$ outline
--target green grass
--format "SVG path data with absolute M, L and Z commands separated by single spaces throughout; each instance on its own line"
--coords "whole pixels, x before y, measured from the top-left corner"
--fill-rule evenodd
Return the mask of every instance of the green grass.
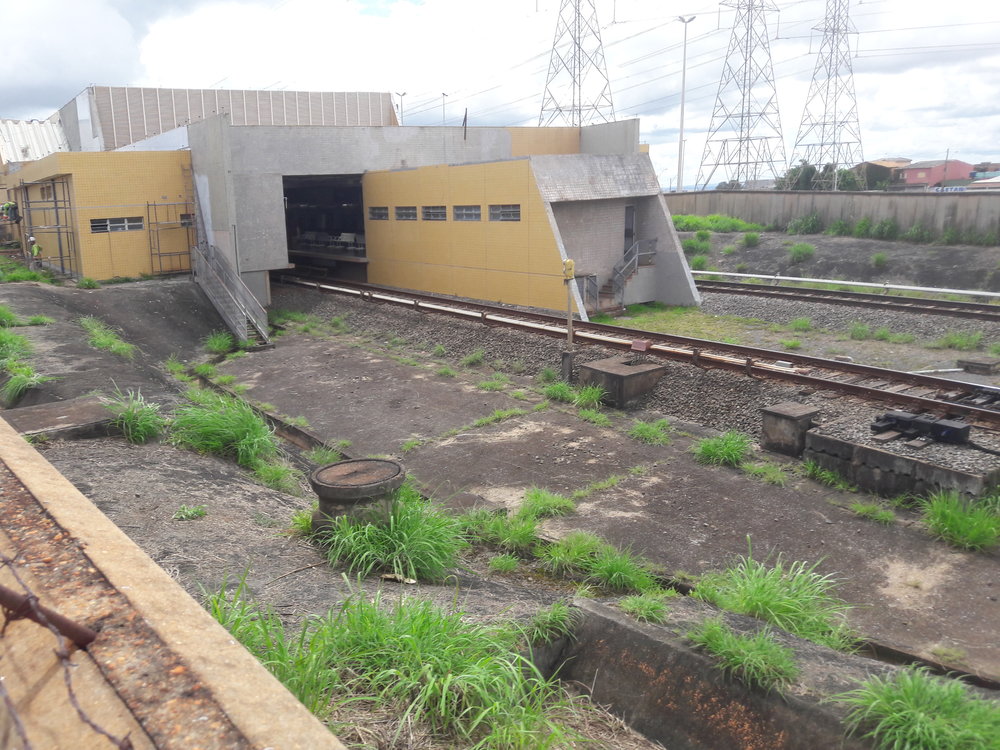
M 443 345 L 437 344 L 432 351 L 433 356 L 438 357 L 442 357 L 446 356 L 447 352 L 446 348 Z
M 561 381 L 545 386 L 542 390 L 544 396 L 548 399 L 555 401 L 566 403 L 574 403 L 576 398 L 576 393 L 570 384 Z
M 89 345 L 97 349 L 103 350 L 127 359 L 133 359 L 135 352 L 135 346 L 122 340 L 113 330 L 97 318 L 90 316 L 79 318 L 79 323 L 87 333 Z
M 934 536 L 958 548 L 974 551 L 986 550 L 996 545 L 1000 535 L 1000 515 L 990 506 L 967 500 L 952 491 L 935 493 L 929 497 L 923 507 L 923 523 Z
M 861 517 L 878 523 L 887 524 L 891 524 L 895 519 L 895 514 L 891 510 L 883 508 L 876 503 L 867 503 L 855 502 L 850 504 L 850 509 L 856 514 Z
M 687 638 L 713 656 L 721 669 L 733 675 L 749 686 L 780 692 L 797 678 L 799 672 L 794 653 L 791 649 L 777 642 L 767 627 L 751 635 L 736 632 L 720 619 L 714 618 L 704 621 L 687 633 Z
M 537 518 L 527 514 L 517 514 L 513 516 L 492 513 L 485 510 L 476 510 L 458 517 L 458 521 L 467 539 L 494 545 L 509 552 L 527 553 L 533 549 L 537 542 Z
M 462 359 L 460 363 L 463 366 L 468 368 L 482 366 L 484 359 L 484 351 L 481 349 L 477 349 Z
M 587 385 L 578 389 L 573 400 L 574 404 L 582 409 L 599 409 L 602 400 L 607 394 L 603 387 L 596 385 Z
M 606 544 L 601 538 L 588 532 L 574 531 L 557 541 L 540 549 L 538 556 L 544 566 L 553 574 L 563 576 L 583 573 L 587 568 L 590 562 Z
M 49 325 L 55 323 L 55 319 L 44 315 L 32 315 L 26 320 L 25 325 L 30 326 L 40 326 Z
M 2 361 L 2 366 L 7 378 L 0 390 L 0 397 L 8 408 L 16 404 L 27 391 L 55 378 L 37 373 L 30 364 L 13 358 L 9 358 Z
M 802 463 L 802 472 L 809 478 L 825 486 L 842 491 L 849 492 L 854 492 L 858 489 L 847 480 L 834 471 L 822 468 L 816 461 L 808 460 Z
M 707 255 L 701 254 L 693 255 L 688 263 L 691 270 L 702 271 L 707 269 L 709 264 L 709 259 Z
M 789 259 L 791 263 L 796 264 L 812 259 L 815 254 L 815 247 L 808 243 L 794 243 L 788 250 Z
M 365 521 L 338 515 L 320 540 L 332 564 L 344 564 L 350 573 L 366 576 L 375 571 L 392 573 L 401 577 L 420 580 L 440 580 L 456 562 L 458 554 L 466 545 L 459 522 L 434 504 L 425 499 L 411 486 L 405 485 L 394 492 L 388 518 L 381 518 L 376 514 Z
M 670 590 L 645 592 L 641 594 L 626 596 L 619 601 L 618 606 L 621 610 L 638 621 L 656 624 L 661 624 L 667 620 L 668 607 L 665 600 L 677 596 L 676 592 Z
M 780 343 L 784 349 L 789 350 L 796 350 L 801 348 L 802 344 L 800 340 L 796 339 L 781 339 Z
M 551 383 L 556 382 L 559 378 L 559 372 L 555 369 L 551 367 L 544 367 L 538 372 L 537 379 L 542 383 Z
M 859 322 L 852 322 L 848 329 L 848 337 L 853 340 L 867 340 L 872 338 L 872 330 L 869 325 Z
M 795 318 L 788 324 L 791 331 L 803 333 L 812 330 L 812 321 L 808 318 Z
M 210 363 L 199 363 L 192 368 L 192 372 L 196 375 L 211 380 L 217 376 L 217 371 L 214 365 Z
M 214 378 L 214 382 L 218 385 L 223 386 L 227 386 L 231 385 L 236 382 L 236 375 L 227 374 L 225 375 L 218 375 Z
M 764 461 L 766 462 L 746 462 L 741 465 L 741 469 L 745 474 L 765 483 L 773 486 L 782 487 L 786 486 L 788 479 L 787 473 L 780 466 Z
M 490 391 L 500 391 L 510 384 L 510 377 L 501 372 L 495 372 L 489 380 L 480 382 L 476 385 L 479 390 Z
M 436 372 L 437 375 L 443 377 L 454 377 L 458 374 L 454 369 L 446 365 L 437 369 Z
M 700 240 L 695 237 L 689 237 L 682 240 L 681 245 L 685 254 L 694 255 L 707 255 L 711 250 L 711 243 L 707 240 Z
M 670 436 L 673 430 L 668 420 L 663 418 L 651 422 L 647 422 L 640 420 L 636 421 L 627 433 L 629 437 L 644 443 L 655 445 L 667 445 L 670 441 Z
M 76 285 L 78 288 L 87 289 L 95 289 L 100 288 L 101 285 L 95 280 L 91 278 L 87 277 L 82 277 L 77 281 Z
M 878 270 L 884 270 L 888 265 L 888 255 L 883 252 L 879 252 L 872 255 L 871 262 L 872 267 Z
M 760 234 L 756 232 L 747 231 L 749 232 L 745 232 L 741 242 L 743 246 L 749 248 L 758 246 L 760 241 Z
M 925 669 L 908 667 L 888 676 L 873 676 L 863 682 L 857 689 L 834 696 L 833 700 L 849 709 L 844 723 L 849 734 L 869 739 L 876 750 L 994 750 L 1000 746 L 1000 704 L 973 695 L 964 684 L 955 679 L 933 677 Z
M 343 460 L 343 455 L 336 449 L 325 446 L 317 446 L 303 453 L 303 455 L 309 462 L 318 466 L 322 466 Z
M 711 236 L 711 231 L 707 229 L 700 229 L 696 231 L 695 235 L 698 240 L 705 241 L 709 240 Z
M 525 492 L 524 499 L 517 512 L 518 517 L 535 519 L 570 514 L 575 510 L 575 505 L 572 500 L 564 496 L 536 487 L 532 487 Z
M 956 331 L 951 331 L 946 334 L 931 344 L 931 348 L 949 349 L 960 351 L 973 351 L 978 349 L 982 346 L 983 336 L 983 331 L 966 332 Z
M 750 230 L 758 230 L 762 229 L 761 225 L 751 223 L 732 217 L 716 214 L 706 216 L 690 215 L 674 215 L 672 218 L 677 231 L 693 231 L 706 230 L 719 233 L 732 233 Z
M 249 603 L 244 583 L 233 594 L 219 593 L 210 597 L 206 605 L 214 617 L 276 676 L 308 708 L 323 719 L 333 704 L 370 699 L 398 721 L 397 736 L 407 731 L 414 720 L 446 739 L 449 746 L 476 747 L 485 750 L 523 750 L 569 743 L 570 731 L 550 718 L 548 712 L 566 705 L 557 683 L 544 680 L 535 668 L 518 653 L 525 638 L 524 630 L 511 624 L 478 625 L 469 621 L 460 610 L 447 612 L 424 600 L 402 599 L 391 605 L 358 593 L 323 617 L 309 618 L 297 633 L 286 633 L 278 615 Z
M 219 355 L 226 354 L 236 349 L 236 341 L 234 336 L 227 331 L 215 331 L 206 336 L 202 341 L 202 347 L 208 352 Z
M 104 405 L 114 414 L 112 423 L 123 435 L 128 442 L 135 444 L 143 444 L 160 435 L 168 424 L 166 418 L 161 414 L 159 405 L 145 400 L 140 391 L 129 390 L 125 395 L 117 388 L 113 398 Z
M 32 346 L 27 338 L 6 328 L 0 328 L 0 362 L 13 359 L 16 360 L 28 356 L 32 351 Z
M 774 565 L 770 567 L 748 555 L 741 557 L 736 564 L 722 571 L 708 572 L 701 577 L 694 591 L 695 596 L 727 610 L 757 617 L 800 637 L 838 649 L 848 649 L 854 640 L 846 625 L 845 614 L 849 606 L 833 594 L 837 583 L 831 577 L 816 572 L 817 563 L 810 566 L 803 562 L 785 563 L 779 556 Z
M 520 557 L 507 553 L 492 557 L 489 561 L 487 567 L 491 572 L 502 573 L 510 573 L 516 570 L 520 564 Z
M 499 409 L 487 416 L 473 421 L 472 427 L 479 428 L 503 421 L 508 419 L 527 414 L 525 410 L 517 408 L 503 410 Z
M 253 469 L 253 475 L 256 481 L 272 489 L 296 496 L 302 494 L 301 482 L 304 478 L 301 472 L 285 462 L 273 460 L 258 462 Z
M 612 475 L 604 479 L 593 481 L 583 488 L 574 491 L 571 496 L 575 501 L 587 497 L 595 492 L 602 491 L 618 485 L 625 477 L 622 475 Z
M 606 415 L 594 409 L 580 408 L 576 415 L 582 420 L 600 427 L 610 427 L 612 424 L 611 419 Z
M 6 305 L 0 304 L 0 327 L 4 328 L 15 327 L 19 326 L 23 324 L 19 316 L 15 313 Z
M 563 601 L 559 600 L 540 610 L 533 615 L 527 626 L 525 635 L 528 643 L 533 645 L 550 644 L 561 638 L 570 636 L 580 612 Z
M 735 431 L 730 431 L 718 437 L 701 439 L 692 449 L 697 461 L 702 464 L 722 466 L 738 466 L 742 464 L 750 450 L 752 440 L 748 435 Z
M 239 465 L 250 469 L 278 454 L 278 444 L 272 430 L 263 418 L 257 414 L 249 404 L 236 398 L 206 390 L 188 389 L 186 396 L 194 403 L 177 408 L 174 413 L 170 436 L 175 444 L 201 452 L 233 457 Z
M 174 520 L 193 520 L 207 516 L 207 507 L 203 505 L 190 506 L 182 504 L 172 516 Z

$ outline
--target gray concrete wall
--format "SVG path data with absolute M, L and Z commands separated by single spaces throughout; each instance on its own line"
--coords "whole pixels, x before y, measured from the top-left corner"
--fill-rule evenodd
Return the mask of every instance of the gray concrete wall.
M 587 154 L 634 154 L 639 152 L 639 123 L 637 119 L 588 126 L 581 128 L 580 141 L 581 152 Z
M 666 194 L 666 199 L 672 213 L 702 215 L 723 214 L 766 225 L 784 226 L 793 219 L 817 213 L 827 226 L 837 220 L 855 222 L 867 216 L 874 222 L 894 218 L 903 232 L 917 224 L 940 232 L 947 228 L 1000 235 L 1000 194 L 956 193 L 902 193 L 783 191 L 702 191 Z
M 230 131 L 223 118 L 211 118 L 190 125 L 188 131 L 192 157 L 192 167 L 200 220 L 204 225 L 208 242 L 217 247 L 233 266 L 237 267 L 235 248 L 232 241 L 232 226 L 234 222 L 234 211 L 232 194 L 231 163 L 228 136 Z
M 568 256 L 574 260 L 576 275 L 597 275 L 599 284 L 605 283 L 610 277 L 615 264 L 624 256 L 624 231 L 625 205 L 634 202 L 627 199 L 552 203 L 553 213 Z
M 655 264 L 657 295 L 651 299 L 667 304 L 689 306 L 701 304 L 701 297 L 697 289 L 666 204 L 662 196 L 659 195 L 637 203 L 637 230 L 639 237 L 658 237 L 657 252 Z

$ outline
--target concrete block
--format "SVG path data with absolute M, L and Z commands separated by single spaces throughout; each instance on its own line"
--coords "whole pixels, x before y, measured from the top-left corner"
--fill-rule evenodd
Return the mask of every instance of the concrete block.
M 765 449 L 791 456 L 800 456 L 805 446 L 805 434 L 812 426 L 813 420 L 818 413 L 818 409 L 794 402 L 784 402 L 768 407 L 762 408 L 762 445 Z
M 632 363 L 630 359 L 621 357 L 614 357 L 581 364 L 579 370 L 579 382 L 580 386 L 599 385 L 606 391 L 604 402 L 616 408 L 624 408 L 628 403 L 653 389 L 666 371 L 664 366 L 653 363 L 644 362 Z
M 1000 373 L 1000 359 L 989 359 L 965 360 L 961 359 L 956 361 L 956 367 L 973 374 L 991 375 Z
M 815 453 L 821 453 L 849 461 L 853 457 L 855 446 L 854 444 L 844 440 L 811 430 L 806 433 L 805 440 L 805 448 Z

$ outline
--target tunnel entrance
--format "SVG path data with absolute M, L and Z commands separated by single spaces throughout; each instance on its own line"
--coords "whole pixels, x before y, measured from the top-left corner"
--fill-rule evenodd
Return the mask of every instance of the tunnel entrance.
M 361 174 L 333 175 L 283 176 L 283 187 L 289 262 L 299 269 L 317 269 L 337 278 L 362 282 L 367 280 L 367 260 L 365 246 Z

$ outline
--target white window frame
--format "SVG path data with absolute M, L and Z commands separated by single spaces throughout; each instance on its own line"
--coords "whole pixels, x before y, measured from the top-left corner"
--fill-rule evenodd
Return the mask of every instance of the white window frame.
M 389 219 L 389 210 L 387 206 L 371 206 L 369 209 L 369 220 L 378 221 Z
M 400 221 L 417 221 L 417 211 L 416 206 L 395 206 L 395 220 Z
M 481 221 L 481 205 L 457 205 L 453 207 L 453 221 Z
M 430 206 L 422 206 L 421 217 L 423 221 L 447 221 L 447 207 L 444 205 L 432 205 Z
M 105 233 L 125 231 L 140 231 L 145 229 L 144 220 L 140 215 L 139 217 L 120 217 L 93 219 L 90 220 L 91 233 Z
M 489 221 L 515 221 L 519 222 L 521 219 L 521 208 L 520 204 L 493 204 L 489 206 Z

